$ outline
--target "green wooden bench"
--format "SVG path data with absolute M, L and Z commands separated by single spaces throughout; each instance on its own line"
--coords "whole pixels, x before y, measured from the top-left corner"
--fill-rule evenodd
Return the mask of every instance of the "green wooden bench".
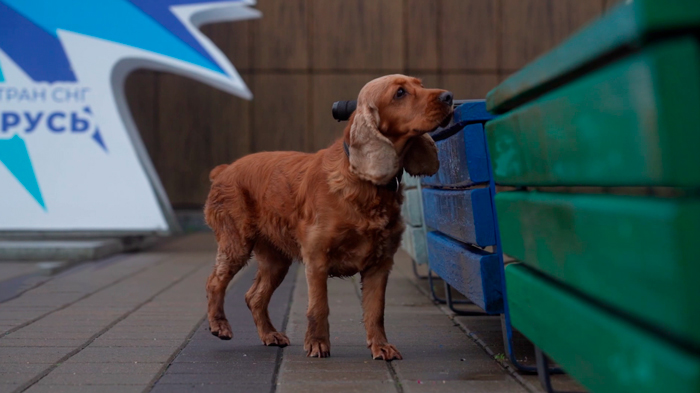
M 428 261 L 426 239 L 426 228 L 423 216 L 423 209 L 420 180 L 416 177 L 404 174 L 402 181 L 404 188 L 404 202 L 402 206 L 402 215 L 406 224 L 406 228 L 403 234 L 401 246 L 409 255 L 412 259 L 414 273 L 419 276 L 416 270 L 416 265 L 427 265 Z
M 485 126 L 496 184 L 520 187 L 518 191 L 498 193 L 495 199 L 504 253 L 521 261 L 506 267 L 507 304 L 513 325 L 592 392 L 700 392 L 700 3 L 696 0 L 638 0 L 616 8 L 496 87 L 487 97 L 488 110 L 499 116 Z M 544 386 L 551 391 L 547 373 L 540 374 Z M 591 186 L 609 188 L 607 192 L 591 193 Z M 546 365 L 546 356 L 538 356 L 540 368 Z

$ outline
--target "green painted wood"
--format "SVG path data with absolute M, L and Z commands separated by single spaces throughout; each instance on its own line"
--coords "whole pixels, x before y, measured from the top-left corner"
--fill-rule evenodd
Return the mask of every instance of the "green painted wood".
M 421 196 L 421 189 L 417 188 L 404 190 L 404 201 L 402 207 L 402 215 L 406 224 L 415 227 L 423 226 L 423 210 Z
M 525 192 L 501 192 L 495 198 L 504 253 L 642 321 L 654 326 L 681 341 L 700 349 L 700 240 L 700 200 L 685 200 L 607 195 L 592 195 Z
M 412 176 L 406 173 L 405 172 L 403 178 L 402 176 L 402 181 L 404 185 L 405 188 L 412 188 L 419 187 L 420 185 L 420 178 L 416 176 Z
M 410 242 L 410 239 L 407 231 L 405 229 L 402 235 L 401 243 L 400 247 L 410 255 L 411 255 L 412 251 L 411 253 L 412 245 L 408 242 Z
M 496 182 L 505 185 L 529 185 L 634 186 L 647 185 L 700 187 L 700 109 L 700 46 L 694 38 L 679 38 L 650 46 L 641 52 L 610 65 L 549 93 L 518 109 L 487 123 L 487 136 Z
M 426 237 L 426 231 L 424 227 L 413 227 L 407 226 L 402 236 L 402 242 L 401 246 L 411 257 L 418 265 L 428 264 L 428 255 Z
M 511 319 L 514 326 L 557 362 L 571 375 L 593 393 L 656 393 L 660 392 L 689 393 L 700 393 L 700 357 L 673 345 L 637 326 L 586 301 L 560 286 L 544 278 L 521 264 L 511 264 L 506 267 L 506 283 Z M 658 311 L 650 307 L 649 312 Z
M 420 228 L 410 228 L 410 234 L 412 237 L 413 257 L 417 264 L 429 264 L 428 254 L 428 250 L 426 238 L 426 230 L 425 226 Z
M 584 28 L 557 47 L 528 65 L 507 79 L 487 94 L 487 109 L 493 113 L 503 113 L 534 97 L 548 91 L 560 81 L 570 78 L 586 69 L 594 69 L 601 58 L 622 50 L 627 47 L 637 47 L 642 46 L 658 35 L 698 28 L 700 24 L 700 3 L 696 0 L 636 0 L 630 3 L 618 6 Z

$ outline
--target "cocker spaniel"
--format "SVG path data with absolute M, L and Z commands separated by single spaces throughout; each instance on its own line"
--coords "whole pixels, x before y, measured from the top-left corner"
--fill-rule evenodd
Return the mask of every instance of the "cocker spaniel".
M 216 235 L 218 250 L 214 270 L 207 281 L 208 317 L 211 333 L 226 341 L 234 336 L 224 313 L 224 295 L 230 280 L 248 261 L 253 251 L 258 262 L 257 275 L 245 298 L 254 319 L 260 338 L 265 345 L 289 346 L 288 337 L 275 329 L 270 320 L 267 308 L 273 293 L 283 280 L 293 260 L 301 260 L 305 266 L 309 298 L 304 348 L 309 357 L 328 357 L 330 353 L 327 284 L 328 276 L 347 277 L 360 272 L 362 285 L 362 303 L 368 346 L 374 359 L 402 359 L 400 352 L 387 341 L 384 326 L 385 293 L 390 270 L 404 230 L 400 207 L 403 201 L 400 180 L 404 170 L 414 176 L 433 175 L 439 168 L 436 145 L 427 133 L 448 122 L 452 113 L 452 93 L 444 90 L 424 88 L 419 79 L 401 75 L 388 75 L 368 82 L 360 91 L 355 112 L 351 116 L 342 137 L 329 147 L 312 154 L 296 152 L 265 152 L 248 155 L 232 163 L 216 167 L 210 172 L 211 188 L 205 207 L 206 221 Z

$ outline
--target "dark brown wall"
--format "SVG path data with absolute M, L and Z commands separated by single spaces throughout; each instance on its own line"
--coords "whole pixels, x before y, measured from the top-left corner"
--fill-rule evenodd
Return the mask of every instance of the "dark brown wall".
M 148 71 L 137 71 L 127 80 L 127 95 L 140 132 L 171 201 L 176 208 L 202 206 L 208 191 L 208 172 L 213 167 L 252 152 L 267 150 L 292 150 L 315 151 L 328 145 L 341 133 L 343 125 L 332 120 L 330 109 L 332 102 L 341 99 L 354 99 L 364 83 L 380 75 L 400 72 L 423 78 L 425 86 L 451 89 L 457 98 L 481 98 L 503 79 L 558 43 L 588 21 L 602 13 L 614 0 L 259 0 L 257 7 L 264 14 L 260 20 L 204 26 L 202 30 L 231 60 L 254 94 L 254 101 L 248 102 L 186 78 Z

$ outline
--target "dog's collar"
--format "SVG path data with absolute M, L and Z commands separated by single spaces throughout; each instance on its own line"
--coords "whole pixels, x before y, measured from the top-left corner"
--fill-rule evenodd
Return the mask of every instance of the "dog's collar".
M 399 189 L 402 178 L 404 172 L 404 168 L 400 168 L 400 169 L 395 176 L 394 179 L 387 184 L 386 185 L 378 186 L 377 187 L 385 188 L 391 191 L 395 192 Z M 350 153 L 348 144 L 344 140 L 343 146 L 345 153 L 348 158 L 350 157 Z

